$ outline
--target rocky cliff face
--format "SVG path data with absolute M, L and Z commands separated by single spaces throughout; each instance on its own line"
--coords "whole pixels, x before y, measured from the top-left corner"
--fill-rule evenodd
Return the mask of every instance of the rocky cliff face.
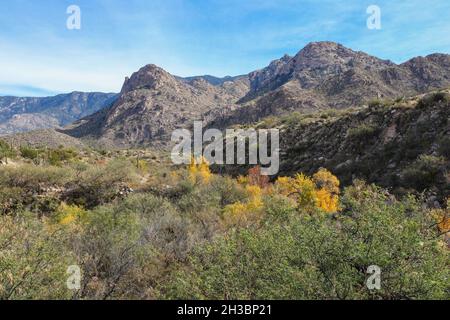
M 243 107 L 232 112 L 220 122 L 215 122 L 215 126 L 227 126 L 234 123 L 253 122 L 268 116 L 286 114 L 293 111 L 308 112 L 331 108 L 340 109 L 362 105 L 374 99 L 391 99 L 403 96 L 410 96 L 441 88 L 450 87 L 450 55 L 436 54 L 425 57 L 418 57 L 400 65 L 368 55 L 362 52 L 357 52 L 333 42 L 317 42 L 308 45 L 293 57 L 286 56 L 271 63 L 268 67 L 250 74 L 250 92 L 240 101 Z
M 70 123 L 95 112 L 109 105 L 114 101 L 116 94 L 98 93 L 92 93 L 72 92 L 74 93 L 60 95 L 52 97 L 36 98 L 0 97 L 0 135 L 4 135 L 41 129 L 62 127 Z
M 79 137 L 97 137 L 102 141 L 108 142 L 112 141 L 119 146 L 127 146 L 151 144 L 156 145 L 169 139 L 174 129 L 191 126 L 194 120 L 205 120 L 233 110 L 236 106 L 236 102 L 248 91 L 248 82 L 245 77 L 237 78 L 232 81 L 226 81 L 216 86 L 211 84 L 201 77 L 188 80 L 175 77 L 155 65 L 147 65 L 126 79 L 118 99 L 111 108 L 100 112 L 77 123 L 67 129 L 66 133 Z
M 359 178 L 392 189 L 399 194 L 409 188 L 419 192 L 426 191 L 435 193 L 442 199 L 450 194 L 450 90 L 445 93 L 433 93 L 399 101 L 388 104 L 374 104 L 358 110 L 319 113 L 313 116 L 286 117 L 279 126 L 281 130 L 281 161 L 280 174 L 292 174 L 298 172 L 313 173 L 323 166 L 338 175 L 345 185 Z
M 362 52 L 357 52 L 333 42 L 317 42 L 308 45 L 293 57 L 287 55 L 270 63 L 266 68 L 253 72 L 246 76 L 219 78 L 208 76 L 185 78 L 176 77 L 154 65 L 145 66 L 126 80 L 118 98 L 112 107 L 80 121 L 64 131 L 74 136 L 84 138 L 92 138 L 98 141 L 123 147 L 138 145 L 165 145 L 170 138 L 171 133 L 175 128 L 190 127 L 194 120 L 205 120 L 212 127 L 221 128 L 236 124 L 251 123 L 269 116 L 278 116 L 295 112 L 308 113 L 328 109 L 342 109 L 363 105 L 374 99 L 390 99 L 405 96 L 410 96 L 445 87 L 450 87 L 450 55 L 438 54 L 415 58 L 400 65 L 374 57 Z
M 312 175 L 321 168 L 326 168 L 337 175 L 343 186 L 349 185 L 357 178 L 389 189 L 398 196 L 411 192 L 418 194 L 424 192 L 427 199 L 432 199 L 430 205 L 436 205 L 435 201 L 443 203 L 450 194 L 450 89 L 440 91 L 398 100 L 390 103 L 375 102 L 366 107 L 337 110 L 327 110 L 309 114 L 296 113 L 277 117 L 272 117 L 251 125 L 257 128 L 276 128 L 280 130 L 280 167 L 279 176 L 291 176 L 301 172 Z M 236 176 L 246 174 L 252 165 L 215 165 L 214 171 Z

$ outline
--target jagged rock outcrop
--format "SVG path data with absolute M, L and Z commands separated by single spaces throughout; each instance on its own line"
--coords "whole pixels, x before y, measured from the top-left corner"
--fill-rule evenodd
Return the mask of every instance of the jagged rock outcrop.
M 357 52 L 333 42 L 317 42 L 309 44 L 293 57 L 286 56 L 271 63 L 268 67 L 250 74 L 250 91 L 241 101 L 243 106 L 212 125 L 219 126 L 227 126 L 234 123 L 253 122 L 268 116 L 286 114 L 293 111 L 312 112 L 322 109 L 335 108 L 339 109 L 358 106 L 366 103 L 374 99 L 392 99 L 404 96 L 410 96 L 450 86 L 450 56 L 443 54 L 433 54 L 426 57 L 418 57 L 399 65 L 387 60 L 382 60 L 362 52 Z
M 147 65 L 126 79 L 120 94 L 113 106 L 78 122 L 63 132 L 78 137 L 98 139 L 106 143 L 113 141 L 116 145 L 125 147 L 129 146 L 150 144 L 157 145 L 169 139 L 174 129 L 191 126 L 194 120 L 207 120 L 226 110 L 231 110 L 236 107 L 236 103 L 248 90 L 248 82 L 245 77 L 224 82 L 216 87 L 202 78 L 197 78 L 186 81 L 179 79 L 160 68 L 154 65 Z
M 112 106 L 78 122 L 63 131 L 73 136 L 122 147 L 141 145 L 165 145 L 170 139 L 170 135 L 175 128 L 190 127 L 194 120 L 205 120 L 210 127 L 224 128 L 236 124 L 252 123 L 268 116 L 278 116 L 294 112 L 309 113 L 326 109 L 342 109 L 363 105 L 374 99 L 391 99 L 404 96 L 411 96 L 439 88 L 450 87 L 450 55 L 438 54 L 415 58 L 400 65 L 374 57 L 362 52 L 357 52 L 333 42 L 316 42 L 309 44 L 293 57 L 287 55 L 270 63 L 268 67 L 251 73 L 247 76 L 218 78 L 207 76 L 184 78 L 174 76 L 154 65 L 146 66 L 126 79 L 118 99 Z

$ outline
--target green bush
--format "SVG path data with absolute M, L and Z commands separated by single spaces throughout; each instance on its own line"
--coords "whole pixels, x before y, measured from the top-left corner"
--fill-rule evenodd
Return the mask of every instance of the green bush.
M 0 216 L 0 246 L 1 250 L 0 269 L 0 300 L 19 299 L 70 299 L 72 292 L 66 287 L 67 271 L 68 266 L 73 265 L 76 260 L 64 246 L 65 236 L 61 229 L 49 231 L 43 221 L 36 218 L 34 214 L 23 213 L 21 214 Z
M 68 149 L 60 148 L 58 149 L 51 149 L 47 151 L 47 155 L 48 161 L 50 165 L 59 165 L 63 162 L 65 162 L 69 161 L 73 159 L 78 155 L 76 151 L 71 149 Z
M 246 194 L 242 187 L 233 179 L 226 177 L 214 176 L 209 184 L 196 186 L 189 192 L 183 195 L 177 202 L 177 204 L 181 211 L 192 213 L 198 212 L 204 210 L 219 211 L 227 205 L 243 200 L 246 196 Z
M 420 157 L 402 172 L 402 179 L 404 187 L 411 187 L 419 191 L 422 191 L 433 186 L 436 186 L 440 184 L 445 184 L 445 168 L 446 162 L 444 158 L 430 155 L 421 155 Z
M 136 168 L 129 160 L 112 160 L 105 165 L 99 165 L 89 166 L 77 171 L 77 176 L 70 182 L 69 189 L 64 195 L 64 200 L 69 203 L 74 204 L 88 208 L 93 208 L 99 205 L 106 204 L 119 196 L 120 191 L 120 187 L 127 187 L 127 185 L 133 183 L 136 179 Z
M 426 95 L 419 101 L 417 107 L 420 108 L 424 108 L 431 107 L 437 104 L 442 103 L 449 103 L 450 101 L 450 95 L 444 92 L 436 92 L 438 93 L 434 93 Z
M 8 158 L 11 158 L 15 156 L 16 154 L 15 150 L 13 149 L 11 145 L 10 145 L 5 141 L 0 139 L 0 162 L 3 161 L 6 163 L 8 162 Z
M 20 188 L 14 187 L 4 187 L 0 186 L 0 215 L 11 214 L 15 214 L 13 213 L 19 212 L 23 209 L 24 205 L 23 201 L 26 195 L 24 190 Z
M 51 167 L 40 167 L 29 164 L 24 164 L 18 167 L 8 167 L 0 169 L 0 185 L 8 187 L 16 187 L 31 190 L 37 190 L 42 187 L 46 186 L 63 185 L 70 181 L 73 177 L 73 171 L 67 168 Z
M 439 142 L 439 146 L 438 150 L 439 154 L 447 158 L 448 159 L 450 159 L 450 137 L 443 137 Z
M 362 124 L 357 127 L 353 128 L 350 128 L 347 132 L 347 137 L 352 140 L 354 140 L 360 142 L 367 142 L 378 134 L 380 130 L 377 126 L 369 124 Z
M 375 109 L 383 106 L 386 104 L 383 101 L 379 100 L 375 100 L 377 99 L 369 101 L 368 106 L 371 109 Z
M 21 146 L 20 149 L 20 153 L 21 157 L 32 160 L 36 160 L 39 156 L 41 152 L 41 150 L 25 146 Z
M 412 198 L 399 201 L 389 198 L 384 191 L 361 184 L 346 190 L 344 197 L 345 213 L 335 217 L 320 214 L 292 216 L 284 224 L 268 223 L 261 229 L 239 230 L 198 248 L 192 256 L 188 266 L 180 268 L 172 274 L 170 280 L 159 287 L 161 297 L 173 299 L 448 299 L 449 252 L 436 236 L 437 230 L 429 227 L 434 224 L 433 218 L 421 208 L 420 202 Z M 369 290 L 366 284 L 368 277 L 367 269 L 374 264 L 381 269 L 381 290 Z

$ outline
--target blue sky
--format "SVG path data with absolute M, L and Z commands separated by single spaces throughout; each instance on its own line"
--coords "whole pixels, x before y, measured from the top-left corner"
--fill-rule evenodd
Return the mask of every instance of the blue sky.
M 0 3 L 0 95 L 41 96 L 73 91 L 99 91 L 118 92 L 125 77 L 149 62 L 157 64 L 173 74 L 184 76 L 207 74 L 219 76 L 243 74 L 264 67 L 272 60 L 280 57 L 286 53 L 293 55 L 309 42 L 326 40 L 339 42 L 355 50 L 361 50 L 373 55 L 399 63 L 412 57 L 437 52 L 450 53 L 450 1 L 446 0 L 388 0 L 340 0 L 112 0 L 11 0 Z M 370 30 L 366 27 L 367 7 L 374 4 L 381 8 L 382 30 Z M 73 4 L 81 7 L 81 30 L 70 30 L 66 29 L 67 7 Z

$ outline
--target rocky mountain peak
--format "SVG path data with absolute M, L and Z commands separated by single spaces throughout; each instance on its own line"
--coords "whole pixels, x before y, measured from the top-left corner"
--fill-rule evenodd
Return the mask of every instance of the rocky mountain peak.
M 358 54 L 354 51 L 334 42 L 311 42 L 301 50 L 298 53 L 293 59 L 292 63 L 298 68 L 301 67 L 309 67 L 307 68 L 315 67 L 322 64 L 327 64 L 340 62 L 344 63 Z
M 170 74 L 163 69 L 153 64 L 150 64 L 143 67 L 138 71 L 132 74 L 131 78 L 126 78 L 125 82 L 122 89 L 122 94 L 128 92 L 140 89 L 152 89 L 157 90 L 164 87 L 173 86 L 177 86 L 177 80 Z
M 172 129 L 191 126 L 194 120 L 202 120 L 207 123 L 218 127 L 255 122 L 265 117 L 289 114 L 295 111 L 304 113 L 331 108 L 337 109 L 360 106 L 374 99 L 393 99 L 403 96 L 408 96 L 450 86 L 450 56 L 437 54 L 411 60 L 407 63 L 398 65 L 390 61 L 380 59 L 360 51 L 355 51 L 333 42 L 311 42 L 293 57 L 286 55 L 273 61 L 265 68 L 252 72 L 245 76 L 219 78 L 211 76 L 181 77 L 173 76 L 159 67 L 151 64 L 142 68 L 125 81 L 121 94 L 112 107 L 77 124 L 69 133 L 79 137 L 89 137 L 109 142 L 121 146 L 155 144 L 168 142 Z

